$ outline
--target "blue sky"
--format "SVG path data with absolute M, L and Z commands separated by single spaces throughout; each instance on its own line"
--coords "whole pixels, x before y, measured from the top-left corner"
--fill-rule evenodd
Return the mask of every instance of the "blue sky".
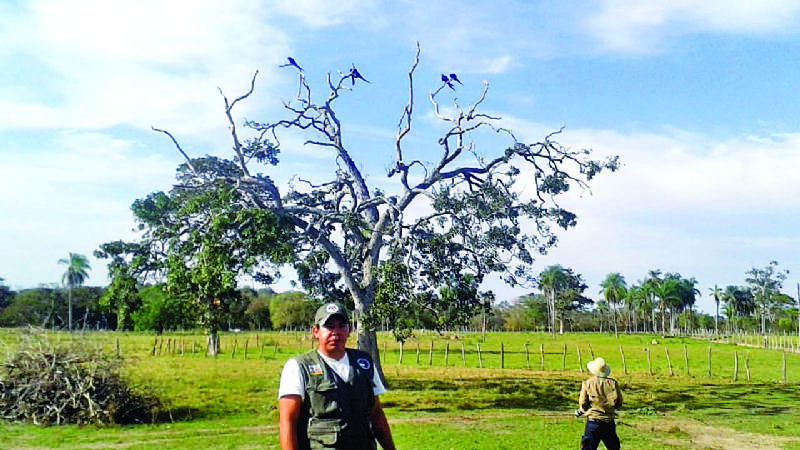
M 597 156 L 620 154 L 624 169 L 592 183 L 592 194 L 566 200 L 579 214 L 579 227 L 562 235 L 559 247 L 539 260 L 541 269 L 556 263 L 575 269 L 590 284 L 589 294 L 596 297 L 605 274 L 619 271 L 632 284 L 654 269 L 696 277 L 702 294 L 699 307 L 713 312 L 707 289 L 714 285 L 743 284 L 746 270 L 776 261 L 791 272 L 783 290 L 794 297 L 800 271 L 800 178 L 795 174 L 800 165 L 800 3 L 795 1 L 505 1 L 483 2 L 459 1 L 148 1 L 31 0 L 0 2 L 0 217 L 0 276 L 14 289 L 59 282 L 64 268 L 56 263 L 71 251 L 90 255 L 100 243 L 133 236 L 129 204 L 153 191 L 169 189 L 180 156 L 166 136 L 150 131 L 151 125 L 171 131 L 191 155 L 225 155 L 230 145 L 219 89 L 232 98 L 244 93 L 257 69 L 256 93 L 237 110 L 237 121 L 282 119 L 281 103 L 296 93 L 296 73 L 277 67 L 293 54 L 321 95 L 326 74 L 357 67 L 371 83 L 359 86 L 339 102 L 348 140 L 369 177 L 380 181 L 390 160 L 396 127 L 407 95 L 407 73 L 419 41 L 422 61 L 416 75 L 418 129 L 411 141 L 423 151 L 435 142 L 437 128 L 425 96 L 438 86 L 439 73 L 457 72 L 464 83 L 455 94 L 465 104 L 475 100 L 486 82 L 491 86 L 483 111 L 498 115 L 523 141 L 535 141 L 564 126 L 559 142 L 573 148 L 592 148 Z M 281 170 L 263 169 L 284 184 L 292 173 L 309 177 L 331 165 L 331 156 L 302 146 L 297 135 L 282 140 Z M 107 284 L 105 262 L 91 258 L 90 286 Z M 526 292 L 493 285 L 500 299 L 509 299 Z

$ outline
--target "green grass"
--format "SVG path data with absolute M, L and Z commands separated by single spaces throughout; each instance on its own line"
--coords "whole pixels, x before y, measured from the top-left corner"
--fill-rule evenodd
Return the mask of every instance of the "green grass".
M 575 407 L 586 364 L 593 356 L 604 356 L 622 386 L 626 404 L 617 428 L 625 448 L 674 449 L 718 448 L 713 442 L 727 442 L 727 448 L 773 448 L 800 449 L 800 436 L 792 409 L 800 402 L 800 355 L 786 353 L 787 383 L 783 383 L 783 352 L 683 338 L 667 338 L 644 336 L 581 334 L 560 336 L 554 341 L 549 335 L 520 333 L 489 334 L 483 343 L 478 335 L 441 336 L 431 333 L 420 333 L 403 348 L 403 364 L 399 364 L 400 347 L 381 334 L 384 370 L 391 390 L 381 397 L 399 449 L 432 449 L 577 448 L 584 422 L 569 415 Z M 151 335 L 103 332 L 71 335 L 47 333 L 53 339 L 104 347 L 125 357 L 125 374 L 134 384 L 154 391 L 164 400 L 174 421 L 152 425 L 101 427 L 42 427 L 20 424 L 3 424 L 0 449 L 95 448 L 176 449 L 212 448 L 229 449 L 278 449 L 276 392 L 283 362 L 313 345 L 307 333 L 241 333 L 222 336 L 224 353 L 216 358 L 204 356 L 203 335 L 173 334 L 157 338 Z M 0 330 L 0 351 L 12 351 L 30 330 Z M 739 354 L 739 380 L 733 381 L 733 352 Z M 749 355 L 750 382 L 745 375 L 744 356 Z M 544 346 L 545 370 L 541 370 L 540 346 Z M 711 376 L 707 375 L 709 344 L 711 348 Z M 628 374 L 623 370 L 620 346 L 624 353 Z M 667 351 L 672 364 L 673 376 L 668 372 Z M 684 347 L 690 363 L 686 373 Z M 577 363 L 579 348 L 583 374 Z M 244 358 L 245 340 L 249 354 Z M 481 346 L 480 366 L 477 350 Z

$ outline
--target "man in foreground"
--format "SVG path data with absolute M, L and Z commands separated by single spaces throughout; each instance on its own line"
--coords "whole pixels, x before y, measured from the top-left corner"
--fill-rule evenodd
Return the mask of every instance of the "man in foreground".
M 339 303 L 328 303 L 317 309 L 312 334 L 318 345 L 316 349 L 287 361 L 282 372 L 279 391 L 280 439 L 282 450 L 328 449 L 351 450 L 377 450 L 376 438 L 384 450 L 395 450 L 392 435 L 378 396 L 387 392 L 368 354 L 357 350 L 345 348 L 350 332 L 349 318 L 346 311 Z
M 609 377 L 611 369 L 602 358 L 599 357 L 587 364 L 587 368 L 593 376 L 582 383 L 579 399 L 580 408 L 574 412 L 577 417 L 587 415 L 587 421 L 581 444 L 581 450 L 596 450 L 601 440 L 608 450 L 620 450 L 620 442 L 617 434 L 615 421 L 616 415 L 616 410 L 622 406 L 622 395 L 617 381 Z

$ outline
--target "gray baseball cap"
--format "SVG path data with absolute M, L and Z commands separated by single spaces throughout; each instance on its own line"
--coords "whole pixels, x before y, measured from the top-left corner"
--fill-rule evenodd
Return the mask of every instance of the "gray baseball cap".
M 342 317 L 344 321 L 349 322 L 349 317 L 345 308 L 341 304 L 334 302 L 330 302 L 323 305 L 316 311 L 314 324 L 318 326 L 324 325 L 330 317 L 337 315 Z

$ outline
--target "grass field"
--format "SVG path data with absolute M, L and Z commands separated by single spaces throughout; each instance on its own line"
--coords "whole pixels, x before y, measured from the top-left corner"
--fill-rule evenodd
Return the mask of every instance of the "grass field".
M 623 335 L 573 334 L 553 338 L 543 334 L 490 333 L 484 343 L 478 335 L 441 336 L 431 333 L 420 333 L 403 347 L 402 365 L 399 345 L 380 335 L 384 369 L 391 391 L 381 397 L 399 449 L 577 449 L 584 422 L 572 417 L 582 379 L 588 376 L 579 369 L 595 356 L 604 356 L 622 387 L 626 403 L 617 427 L 624 448 L 663 449 L 800 449 L 800 436 L 793 411 L 800 398 L 800 354 L 691 339 Z M 54 340 L 76 340 L 120 353 L 125 360 L 126 376 L 136 385 L 146 386 L 166 401 L 172 421 L 149 425 L 102 427 L 42 427 L 20 424 L 4 424 L 0 436 L 0 449 L 197 449 L 278 449 L 276 395 L 281 365 L 288 358 L 312 347 L 307 333 L 232 333 L 222 336 L 223 354 L 214 359 L 203 355 L 202 335 L 179 334 L 162 336 L 102 332 L 70 335 L 59 333 L 48 336 Z M 30 331 L 0 330 L 0 352 L 12 351 Z M 734 354 L 739 360 L 738 380 L 733 382 Z

